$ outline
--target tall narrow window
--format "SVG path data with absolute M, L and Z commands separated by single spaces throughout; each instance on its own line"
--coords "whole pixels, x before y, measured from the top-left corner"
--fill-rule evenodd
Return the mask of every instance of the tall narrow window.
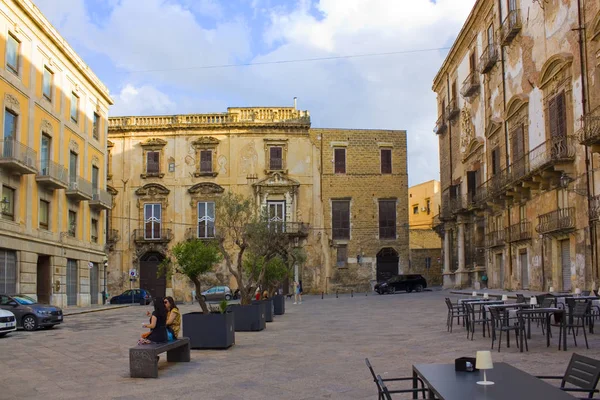
M 43 80 L 42 84 L 43 88 L 43 95 L 48 101 L 52 101 L 52 91 L 53 73 L 46 67 L 44 67 L 43 76 Z
M 2 204 L 0 204 L 0 211 L 3 219 L 14 221 L 15 219 L 15 189 L 9 187 L 4 185 L 2 188 Z
M 396 239 L 396 200 L 379 200 L 379 235 L 380 239 Z
M 427 199 L 426 202 L 426 211 L 427 215 L 430 215 L 431 211 L 431 203 L 430 199 Z
M 94 219 L 92 219 L 91 222 L 91 236 L 90 238 L 92 243 L 97 243 L 98 241 L 98 220 Z
M 332 239 L 337 240 L 350 239 L 350 201 L 346 200 L 337 200 L 332 202 Z
M 456 80 L 454 80 L 451 87 L 451 92 L 453 105 L 454 107 L 458 107 L 457 83 Z
M 77 227 L 77 214 L 75 211 L 69 210 L 68 215 L 68 234 L 73 237 L 77 236 L 76 235 Z
M 92 188 L 94 196 L 97 192 L 99 187 L 99 168 L 95 166 L 92 166 Z
M 213 156 L 212 155 L 212 150 L 201 150 L 200 153 L 200 172 L 203 173 L 211 173 L 213 169 L 212 160 Z
M 78 121 L 79 100 L 79 97 L 74 93 L 73 92 L 71 97 L 70 112 L 70 117 L 73 122 L 77 123 Z
M 93 138 L 97 139 L 98 141 L 99 137 L 99 132 L 100 126 L 99 128 L 100 120 L 100 116 L 96 113 L 94 111 L 93 116 L 93 123 L 92 130 Z
M 470 70 L 473 74 L 476 69 L 476 54 L 474 50 L 470 55 Z
M 335 173 L 338 174 L 345 174 L 346 172 L 346 149 L 344 148 L 335 148 L 334 151 L 334 155 Z
M 278 146 L 273 146 L 269 148 L 270 162 L 269 161 L 270 166 L 270 170 L 282 170 L 283 166 L 282 147 Z
M 215 235 L 215 202 L 198 202 L 197 206 L 198 208 L 198 229 L 197 238 L 213 238 Z
M 487 39 L 488 53 L 490 56 L 494 54 L 495 51 L 494 46 L 494 28 L 493 24 L 490 24 L 487 30 Z
M 285 201 L 267 201 L 268 215 L 268 221 L 270 229 L 276 231 L 285 231 Z
M 381 173 L 384 174 L 391 174 L 392 172 L 392 150 L 390 149 L 382 149 L 380 150 L 381 166 Z
M 497 147 L 492 150 L 492 175 L 496 175 L 500 173 L 500 151 L 498 147 Z
M 565 96 L 564 92 L 561 92 L 549 100 L 548 114 L 549 112 L 549 124 L 551 139 L 556 142 L 565 139 L 567 135 L 566 126 L 567 128 L 567 119 L 565 103 Z
M 337 248 L 336 263 L 337 267 L 342 268 L 346 266 L 347 260 L 347 246 L 338 246 Z
M 161 239 L 161 204 L 155 203 L 151 204 L 145 204 L 144 207 L 145 238 L 146 239 Z
M 508 0 L 508 8 L 509 12 L 513 11 L 517 9 L 517 0 Z
M 48 169 L 49 169 L 50 156 L 51 146 L 51 137 L 43 133 L 42 137 L 41 146 L 40 163 L 41 175 L 48 175 L 49 173 Z
M 160 152 L 158 151 L 148 151 L 146 154 L 147 159 L 146 170 L 147 174 L 158 174 L 160 171 Z
M 48 230 L 49 228 L 49 216 L 50 204 L 48 201 L 42 200 L 40 198 L 39 209 L 39 228 L 41 229 Z
M 7 39 L 6 60 L 6 66 L 8 70 L 17 75 L 19 75 L 19 63 L 20 43 L 13 35 L 9 34 Z
M 526 208 L 527 207 L 523 205 L 519 207 L 519 221 L 522 222 L 527 222 Z
M 14 113 L 8 109 L 5 109 L 4 120 L 4 139 L 12 139 L 12 140 L 16 139 L 16 134 L 17 122 L 18 116 Z
M 69 165 L 69 178 L 71 183 L 76 183 L 78 174 L 78 157 L 77 153 L 73 152 L 70 152 Z

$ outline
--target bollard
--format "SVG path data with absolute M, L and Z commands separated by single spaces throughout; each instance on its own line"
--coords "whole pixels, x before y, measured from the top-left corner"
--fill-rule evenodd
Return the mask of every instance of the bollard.
M 321 300 L 322 299 L 324 298 L 324 292 L 322 292 Z
M 351 290 L 351 297 L 353 297 L 353 290 Z
M 336 290 L 336 298 L 338 298 L 338 290 Z

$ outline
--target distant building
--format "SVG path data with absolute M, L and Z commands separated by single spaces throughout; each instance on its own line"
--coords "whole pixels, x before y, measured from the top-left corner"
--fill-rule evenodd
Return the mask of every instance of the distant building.
M 442 285 L 442 243 L 439 235 L 434 229 L 441 199 L 440 182 L 436 180 L 426 182 L 409 187 L 408 191 L 409 195 L 408 201 L 409 225 L 410 273 L 419 273 L 425 277 L 429 285 Z

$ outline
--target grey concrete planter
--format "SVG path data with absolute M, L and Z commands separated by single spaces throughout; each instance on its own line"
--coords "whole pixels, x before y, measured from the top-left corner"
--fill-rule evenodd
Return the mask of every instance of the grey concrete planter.
M 228 312 L 224 314 L 216 313 L 204 314 L 200 312 L 191 312 L 183 315 L 183 336 L 190 338 L 190 347 L 193 349 L 227 349 L 235 343 L 235 327 L 234 316 L 232 312 Z
M 274 309 L 274 315 L 281 315 L 285 314 L 285 296 L 283 295 L 276 295 L 272 297 Z
M 229 305 L 227 309 L 232 311 L 234 316 L 234 328 L 236 332 L 245 331 L 260 331 L 265 329 L 266 323 L 265 315 L 266 313 L 264 304 L 238 305 Z
M 273 302 L 272 298 L 267 300 L 256 300 L 252 301 L 252 304 L 264 304 L 265 308 L 265 321 L 268 322 L 273 322 L 274 313 L 273 306 Z

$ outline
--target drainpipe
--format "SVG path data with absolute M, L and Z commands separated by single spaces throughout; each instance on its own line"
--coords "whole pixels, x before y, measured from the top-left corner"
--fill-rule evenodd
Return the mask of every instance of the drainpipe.
M 582 107 L 584 115 L 589 112 L 587 98 L 588 82 L 586 72 L 587 74 L 587 62 L 585 46 L 586 46 L 585 37 L 585 27 L 584 14 L 582 11 L 582 4 L 581 0 L 578 0 L 578 28 L 575 29 L 578 31 L 579 39 L 580 71 L 582 82 L 581 88 L 582 102 Z M 590 174 L 593 169 L 593 165 L 590 166 L 589 147 L 585 145 L 586 190 L 587 188 L 588 222 L 590 242 L 590 248 L 592 264 L 592 275 L 594 282 L 597 277 L 597 264 L 594 256 L 595 254 L 592 238 L 592 232 L 596 233 L 590 216 L 590 211 L 592 206 L 591 201 L 592 189 L 592 184 L 590 178 Z
M 502 75 L 502 83 L 503 91 L 502 89 L 503 103 L 503 111 L 506 112 L 507 101 L 506 96 L 506 85 L 504 49 L 500 44 L 501 67 Z M 505 137 L 505 153 L 506 171 L 509 167 L 509 143 L 508 126 L 505 120 L 503 122 Z M 513 274 L 512 261 L 512 247 L 510 244 L 507 250 L 508 252 L 508 268 L 511 276 L 510 285 L 512 288 L 512 278 Z M 502 1 L 498 0 L 498 5 L 499 25 L 501 30 L 503 20 L 502 13 Z M 511 209 L 508 207 L 508 226 L 509 228 L 511 225 Z M 510 243 L 510 229 L 507 229 L 508 233 L 508 239 Z

